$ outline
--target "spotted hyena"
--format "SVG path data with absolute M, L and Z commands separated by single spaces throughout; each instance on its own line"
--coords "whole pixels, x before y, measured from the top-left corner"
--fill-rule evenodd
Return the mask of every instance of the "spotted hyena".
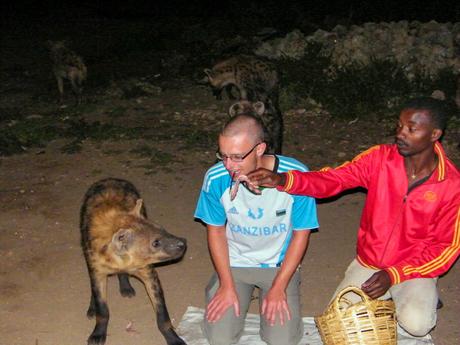
M 266 102 L 256 101 L 258 102 L 252 102 L 244 100 L 232 104 L 229 109 L 229 115 L 234 116 L 242 114 L 250 114 L 259 117 L 264 126 L 266 141 L 268 145 L 268 152 L 272 152 L 278 154 L 282 154 L 283 126 L 283 119 L 282 114 L 277 105 L 273 103 L 269 98 Z
M 94 183 L 86 193 L 80 214 L 81 243 L 89 272 L 91 287 L 91 300 L 86 316 L 96 318 L 96 325 L 88 340 L 88 345 L 103 345 L 106 339 L 109 316 L 107 301 L 107 277 L 114 274 L 118 275 L 120 293 L 124 296 L 132 296 L 136 293 L 129 281 L 129 275 L 134 276 L 143 282 L 156 314 L 157 324 L 168 345 L 184 345 L 185 343 L 176 333 L 171 323 L 159 278 L 153 264 L 181 258 L 186 248 L 186 241 L 169 233 L 161 226 L 147 219 L 146 212 L 140 195 L 133 184 L 123 179 L 108 178 Z
M 59 94 L 59 100 L 62 104 L 64 96 L 64 79 L 68 80 L 71 84 L 72 90 L 76 98 L 76 103 L 81 105 L 82 97 L 83 84 L 87 77 L 87 68 L 82 58 L 67 47 L 65 41 L 48 41 L 47 45 L 50 52 L 50 56 L 53 63 L 52 69 L 57 82 Z
M 204 69 L 206 75 L 204 81 L 210 84 L 217 99 L 221 99 L 222 90 L 225 89 L 229 98 L 234 99 L 231 89 L 236 88 L 239 92 L 239 99 L 253 101 L 266 101 L 267 97 L 273 100 L 277 98 L 278 90 L 278 73 L 275 65 L 268 61 L 254 56 L 244 55 L 238 55 L 219 62 L 210 69 Z

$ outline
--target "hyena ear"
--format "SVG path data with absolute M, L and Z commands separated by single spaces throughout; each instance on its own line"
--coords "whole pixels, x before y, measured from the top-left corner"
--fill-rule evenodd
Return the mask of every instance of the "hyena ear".
M 265 104 L 263 102 L 259 101 L 258 101 L 253 104 L 253 107 L 257 115 L 258 114 L 260 116 L 264 114 L 265 110 Z
M 204 72 L 207 76 L 210 81 L 213 77 L 212 72 L 212 70 L 207 68 L 203 70 L 205 71 Z
M 136 200 L 136 204 L 134 207 L 130 212 L 130 214 L 134 215 L 138 217 L 144 218 L 143 211 L 142 213 L 143 203 L 143 199 L 138 199 Z
M 123 252 L 127 250 L 129 248 L 133 241 L 133 230 L 131 229 L 119 229 L 112 237 L 112 243 L 114 247 L 117 252 Z
M 241 110 L 241 106 L 239 102 L 235 102 L 237 103 L 232 104 L 229 109 L 229 114 L 232 118 L 233 117 L 239 114 L 240 110 Z

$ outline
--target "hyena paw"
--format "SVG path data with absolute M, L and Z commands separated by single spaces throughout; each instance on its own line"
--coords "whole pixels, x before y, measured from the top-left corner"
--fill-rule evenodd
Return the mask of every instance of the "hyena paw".
M 180 338 L 178 338 L 172 341 L 173 342 L 168 342 L 168 345 L 188 345 Z
M 137 294 L 136 293 L 133 287 L 129 286 L 125 286 L 127 287 L 120 287 L 120 294 L 124 297 L 133 297 Z
M 106 336 L 105 334 L 103 335 L 91 335 L 88 339 L 87 345 L 104 345 L 106 341 Z

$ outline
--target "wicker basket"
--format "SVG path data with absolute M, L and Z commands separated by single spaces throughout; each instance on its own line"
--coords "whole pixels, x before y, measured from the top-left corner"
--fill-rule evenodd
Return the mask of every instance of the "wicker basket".
M 393 301 L 388 301 L 372 300 L 360 289 L 356 287 L 347 287 L 340 292 L 327 308 L 323 315 L 315 317 L 315 322 L 320 334 L 324 345 L 396 345 L 397 341 L 396 328 L 396 320 L 394 314 L 395 309 Z M 362 298 L 363 301 L 353 304 L 342 296 L 349 292 L 354 292 Z

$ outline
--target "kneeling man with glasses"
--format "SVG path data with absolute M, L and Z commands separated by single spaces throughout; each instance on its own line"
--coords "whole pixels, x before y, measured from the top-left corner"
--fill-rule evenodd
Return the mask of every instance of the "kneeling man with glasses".
M 238 115 L 230 119 L 219 135 L 218 162 L 207 171 L 196 207 L 195 217 L 206 224 L 209 250 L 215 270 L 205 290 L 206 304 L 206 313 L 203 326 L 203 332 L 211 345 L 227 345 L 237 343 L 243 331 L 246 314 L 249 308 L 253 291 L 257 288 L 259 293 L 260 327 L 261 339 L 269 345 L 297 345 L 303 336 L 300 300 L 300 264 L 307 248 L 310 231 L 318 227 L 315 200 L 310 197 L 291 195 L 272 188 L 257 190 L 245 184 L 244 176 L 255 169 L 262 167 L 279 173 L 291 170 L 307 171 L 307 167 L 295 159 L 283 156 L 264 154 L 266 147 L 263 125 L 258 118 L 248 115 Z M 240 185 L 238 191 L 232 190 Z

